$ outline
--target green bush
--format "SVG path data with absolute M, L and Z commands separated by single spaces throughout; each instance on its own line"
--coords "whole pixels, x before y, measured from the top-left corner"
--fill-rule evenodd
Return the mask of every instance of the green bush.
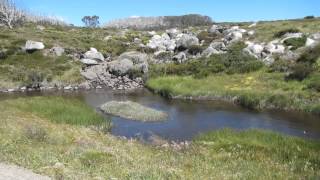
M 227 68 L 227 73 L 233 74 L 234 73 L 246 73 L 258 70 L 263 67 L 263 62 L 259 61 L 254 57 L 245 52 L 243 52 L 243 48 L 247 47 L 246 46 L 243 42 L 238 42 L 240 43 L 236 43 L 233 45 L 228 49 L 228 53 L 226 54 L 221 55 L 224 59 L 225 65 Z
M 316 63 L 320 56 L 320 44 L 314 47 L 310 48 L 309 48 L 303 53 L 297 61 L 297 62 L 313 64 Z
M 111 163 L 113 159 L 113 155 L 108 153 L 95 151 L 90 151 L 83 154 L 80 159 L 81 164 L 82 164 L 87 167 L 97 167 L 101 165 L 109 162 L 110 163 Z
M 30 124 L 32 125 L 27 125 L 25 128 L 24 134 L 28 139 L 37 141 L 41 142 L 45 141 L 48 135 L 46 129 L 36 124 Z
M 298 33 L 301 31 L 299 29 L 293 28 L 288 28 L 290 29 L 286 29 L 276 32 L 274 35 L 275 38 L 280 38 L 286 34 L 289 33 Z
M 284 41 L 284 44 L 287 46 L 292 46 L 292 50 L 295 50 L 301 47 L 305 46 L 306 40 L 307 40 L 306 36 L 304 36 L 300 38 L 291 38 Z
M 276 59 L 276 60 L 269 68 L 269 72 L 288 72 L 292 64 L 290 61 L 281 59 Z
M 307 87 L 310 89 L 312 89 L 316 91 L 320 92 L 320 73 L 318 73 L 310 77 L 310 79 L 308 79 L 307 83 Z
M 206 32 L 208 31 L 203 31 L 199 33 L 198 36 L 197 36 L 200 42 L 203 41 L 208 45 L 209 44 L 214 40 L 220 38 L 220 36 L 215 35 L 217 34 Z
M 260 103 L 259 97 L 255 96 L 257 95 L 248 94 L 244 94 L 239 96 L 236 103 L 242 106 L 243 107 L 254 110 L 257 109 L 259 109 Z
M 291 67 L 290 73 L 286 75 L 286 79 L 289 80 L 296 80 L 301 81 L 308 77 L 313 71 L 314 70 L 312 66 L 310 64 L 306 63 L 297 63 Z
M 293 99 L 289 97 L 281 94 L 275 94 L 268 97 L 267 102 L 266 100 L 267 105 L 272 106 L 276 109 L 280 109 L 284 107 L 286 107 L 291 104 L 292 104 Z
M 196 55 L 200 53 L 203 53 L 201 52 L 205 49 L 201 46 L 197 45 L 195 45 L 191 46 L 188 50 L 188 52 L 192 55 Z

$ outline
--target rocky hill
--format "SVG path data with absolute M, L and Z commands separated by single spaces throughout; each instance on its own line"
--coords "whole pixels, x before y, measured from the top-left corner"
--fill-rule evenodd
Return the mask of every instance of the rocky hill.
M 177 28 L 181 28 L 191 26 L 203 26 L 212 24 L 212 19 L 210 18 L 211 17 L 194 14 L 189 14 L 191 15 L 175 16 L 170 16 L 148 17 L 133 17 L 115 20 L 112 21 L 106 24 L 105 27 L 118 28 L 126 28 L 142 30 L 163 29 L 177 27 Z

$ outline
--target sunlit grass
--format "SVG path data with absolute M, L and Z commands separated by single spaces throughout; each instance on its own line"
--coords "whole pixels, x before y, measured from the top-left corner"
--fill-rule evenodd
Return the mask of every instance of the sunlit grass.
M 47 119 L 53 122 L 59 123 L 63 123 L 77 125 L 92 125 L 99 124 L 106 121 L 101 115 L 96 112 L 90 107 L 84 103 L 79 100 L 75 99 L 70 99 L 62 97 L 54 97 L 48 96 L 50 97 L 43 97 L 21 98 L 16 99 L 9 102 L 8 101 L 8 105 L 15 108 L 32 113 L 36 115 Z
M 306 83 L 297 81 L 284 81 L 284 73 L 268 73 L 262 70 L 262 71 L 244 74 L 236 74 L 232 75 L 220 74 L 211 75 L 205 78 L 197 79 L 190 76 L 168 76 L 153 78 L 147 82 L 147 86 L 151 89 L 165 96 L 178 97 L 191 97 L 195 98 L 200 97 L 206 97 L 209 99 L 216 99 L 214 98 L 232 100 L 236 96 L 238 100 L 258 101 L 256 102 L 243 102 L 237 102 L 242 105 L 252 104 L 248 107 L 257 109 L 264 108 L 289 109 L 311 111 L 313 105 L 320 104 L 320 96 L 318 92 L 308 89 Z

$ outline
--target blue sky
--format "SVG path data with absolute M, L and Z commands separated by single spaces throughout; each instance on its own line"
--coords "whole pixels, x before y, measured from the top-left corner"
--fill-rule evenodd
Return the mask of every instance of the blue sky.
M 178 15 L 194 13 L 211 16 L 214 20 L 219 22 L 224 21 L 251 21 L 264 20 L 287 19 L 303 17 L 309 15 L 320 16 L 320 0 L 17 0 L 19 5 L 34 12 L 50 15 L 55 15 L 61 17 L 70 23 L 77 25 L 81 25 L 81 18 L 86 15 L 96 15 L 100 16 L 100 22 L 103 23 L 108 21 L 114 19 L 132 16 L 150 16 L 173 15 Z

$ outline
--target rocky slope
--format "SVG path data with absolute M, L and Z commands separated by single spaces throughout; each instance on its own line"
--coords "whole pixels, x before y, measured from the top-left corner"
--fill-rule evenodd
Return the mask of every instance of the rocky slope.
M 243 53 L 248 54 L 262 62 L 267 66 L 271 65 L 278 59 L 294 62 L 305 50 L 318 44 L 320 40 L 320 28 L 302 29 L 306 27 L 316 27 L 320 24 L 317 20 L 307 21 L 293 21 L 285 24 L 292 24 L 299 23 L 299 29 L 287 28 L 283 28 L 269 39 L 261 38 L 261 34 L 266 34 L 266 30 L 260 30 L 269 24 L 264 22 L 260 23 L 232 25 L 233 24 L 216 24 L 208 26 L 194 26 L 186 28 L 169 28 L 165 30 L 155 31 L 136 31 L 129 29 L 88 29 L 69 28 L 65 30 L 53 29 L 50 27 L 36 27 L 36 33 L 32 32 L 27 34 L 31 38 L 24 41 L 19 38 L 24 44 L 22 48 L 8 49 L 2 48 L 1 52 L 3 60 L 0 67 L 7 68 L 8 64 L 6 59 L 17 56 L 31 56 L 40 52 L 45 60 L 48 57 L 62 57 L 76 63 L 82 63 L 81 75 L 86 81 L 82 83 L 75 84 L 61 83 L 50 83 L 48 78 L 30 87 L 34 88 L 51 89 L 56 87 L 60 89 L 70 90 L 82 88 L 86 89 L 91 88 L 101 88 L 106 87 L 114 89 L 131 89 L 143 87 L 145 81 L 148 76 L 149 69 L 154 65 L 171 63 L 178 64 L 183 64 L 191 60 L 202 60 L 216 54 L 225 54 L 233 44 L 239 42 L 244 42 L 247 46 L 243 49 Z M 27 90 L 31 85 L 21 85 L 5 91 Z M 201 19 L 206 23 L 210 23 L 206 17 L 198 16 L 192 16 L 191 20 L 187 22 L 192 24 L 195 17 Z M 47 39 L 43 34 L 51 35 L 52 32 L 55 40 Z M 67 35 L 60 39 L 59 36 L 62 32 Z M 3 42 L 5 47 L 10 47 L 5 40 Z M 88 39 L 83 42 L 84 44 L 78 44 L 83 39 Z M 73 41 L 77 36 L 81 37 L 77 41 Z M 8 39 L 9 43 L 15 43 L 15 41 Z M 148 25 L 148 23 L 141 21 L 142 24 Z M 177 18 L 189 18 L 184 16 Z M 180 19 L 176 21 L 185 22 Z M 24 29 L 21 33 L 26 33 Z M 91 32 L 90 36 L 86 35 Z M 171 19 L 167 17 L 163 19 Z M 171 23 L 175 22 L 173 19 Z

